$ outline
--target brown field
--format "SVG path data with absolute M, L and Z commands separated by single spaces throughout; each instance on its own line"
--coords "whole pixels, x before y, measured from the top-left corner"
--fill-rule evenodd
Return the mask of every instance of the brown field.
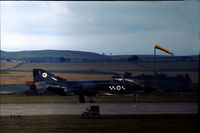
M 95 70 L 93 69 L 100 71 L 143 71 L 147 69 L 142 67 L 134 63 L 126 62 L 84 62 L 82 63 L 25 63 L 19 67 L 12 70 L 31 70 L 35 68 L 39 68 L 47 70 L 61 70 L 59 71 L 66 70 Z
M 0 85 L 18 84 L 25 84 L 26 81 L 33 81 L 32 72 L 8 72 L 10 73 L 2 74 L 1 73 L 0 81 Z M 114 75 L 106 74 L 80 74 L 62 73 L 54 73 L 54 74 L 59 76 L 68 80 L 92 80 L 97 79 L 95 80 L 102 79 L 109 79 Z M 196 72 L 164 72 L 169 76 L 176 76 L 178 74 L 184 74 L 182 75 L 188 74 L 190 77 L 193 83 L 198 83 L 198 73 Z M 152 72 L 131 72 L 132 74 L 132 76 L 136 76 L 142 74 L 142 73 L 151 75 L 154 73 Z M 123 74 L 123 72 L 119 72 L 122 74 Z
M 0 70 L 3 70 L 12 68 L 20 63 L 22 62 L 17 61 L 19 62 L 10 62 L 4 61 L 0 61 Z
M 53 73 L 68 80 L 78 80 L 105 79 L 109 79 L 114 75 L 108 74 L 96 74 L 74 73 L 62 73 L 62 71 L 68 71 L 73 70 L 71 71 L 84 70 L 82 71 L 94 70 L 106 72 L 113 72 L 121 74 L 122 77 L 125 72 L 131 72 L 132 76 L 136 76 L 142 74 L 142 73 L 150 75 L 154 74 L 151 67 L 152 67 L 153 63 L 149 62 L 138 63 L 122 62 L 101 62 L 69 63 L 24 63 L 18 67 L 17 68 L 13 68 L 16 65 L 20 63 L 18 62 L 12 63 L 6 62 L 2 63 L 4 67 L 3 68 L 12 68 L 11 71 L 7 73 L 2 73 L 0 77 L 1 80 L 0 85 L 17 84 L 23 84 L 27 81 L 32 81 L 33 79 L 31 70 L 35 68 L 39 68 L 47 70 L 55 71 L 56 70 L 61 72 L 57 73 Z M 174 70 L 172 69 L 179 70 L 181 71 L 168 71 L 158 72 L 161 73 L 166 74 L 169 76 L 175 76 L 179 74 L 183 75 L 188 74 L 194 83 L 198 83 L 198 66 L 197 62 L 160 62 L 157 64 L 158 68 Z M 187 69 L 191 69 L 194 71 L 182 71 L 185 70 L 189 70 Z M 29 72 L 22 72 L 24 71 L 31 71 Z
M 10 72 L 6 74 L 1 74 L 0 81 L 1 79 L 0 85 L 18 84 L 25 84 L 26 81 L 33 81 L 33 79 L 32 72 Z M 59 76 L 68 80 L 85 80 L 90 79 L 88 80 L 97 79 L 109 79 L 113 76 L 112 75 L 104 74 L 75 74 L 59 73 L 54 73 L 54 74 Z
M 26 81 L 31 81 L 33 80 L 32 73 L 30 72 L 8 72 L 10 73 L 2 74 L 1 75 L 0 80 L 1 80 L 0 84 L 2 85 L 17 84 L 25 84 Z

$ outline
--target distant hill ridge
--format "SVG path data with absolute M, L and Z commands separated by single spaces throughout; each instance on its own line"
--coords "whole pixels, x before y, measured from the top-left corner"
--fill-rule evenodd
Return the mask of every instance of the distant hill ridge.
M 41 50 L 23 51 L 9 52 L 0 50 L 1 58 L 1 60 L 5 60 L 10 61 L 15 60 L 19 61 L 34 62 L 100 62 L 107 61 L 105 62 L 116 61 L 128 61 L 130 57 L 131 57 L 135 54 L 134 53 L 131 55 L 108 55 L 100 54 L 93 52 L 78 51 L 66 50 Z M 198 59 L 198 55 L 186 56 L 179 56 L 161 55 L 157 55 L 156 57 L 158 61 L 197 61 Z M 154 57 L 153 55 L 134 55 L 138 57 L 138 61 L 153 61 Z
M 34 50 L 32 51 L 21 51 L 11 52 L 1 51 L 1 56 L 6 58 L 15 58 L 32 57 L 58 57 L 73 58 L 90 57 L 90 58 L 93 57 L 104 57 L 104 56 L 97 53 L 89 52 L 79 51 L 63 50 Z

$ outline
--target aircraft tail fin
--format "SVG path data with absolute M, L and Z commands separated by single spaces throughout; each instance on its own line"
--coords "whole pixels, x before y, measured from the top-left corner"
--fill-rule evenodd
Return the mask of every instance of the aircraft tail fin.
M 51 73 L 41 69 L 33 69 L 33 73 L 34 83 L 39 82 L 48 82 L 48 81 L 52 82 L 53 81 L 57 81 L 58 80 L 55 75 Z
M 50 88 L 50 86 L 53 82 L 57 82 L 58 80 L 55 75 L 51 73 L 41 69 L 33 69 L 33 72 L 34 84 L 38 93 L 42 93 L 46 91 L 49 86 Z

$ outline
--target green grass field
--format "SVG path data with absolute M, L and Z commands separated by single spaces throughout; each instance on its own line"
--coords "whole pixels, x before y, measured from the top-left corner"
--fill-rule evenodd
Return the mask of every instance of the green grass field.
M 11 95 L 3 95 L 1 96 L 0 97 L 0 103 L 77 103 L 79 102 L 78 97 L 79 96 L 60 96 L 56 95 L 32 96 Z M 196 94 L 139 94 L 137 100 L 137 102 L 197 102 L 198 100 L 198 95 Z M 117 103 L 119 102 L 124 103 L 135 103 L 136 101 L 136 100 L 135 96 L 97 96 L 96 101 L 98 103 L 110 103 L 108 102 Z M 89 97 L 85 96 L 86 100 L 86 102 L 89 102 Z
M 76 63 L 24 63 L 22 64 L 18 67 L 13 68 L 12 70 L 28 70 L 30 71 L 35 68 L 40 68 L 48 70 L 66 71 L 69 70 L 89 70 L 108 71 L 152 71 L 154 70 L 154 66 L 153 62 L 134 62 L 136 63 L 130 62 L 84 62 L 78 63 L 74 62 Z M 157 66 L 158 70 L 165 71 L 178 71 L 176 72 L 183 71 L 198 71 L 198 62 L 157 62 Z
M 80 133 L 82 132 L 89 133 L 87 132 L 96 133 L 104 132 L 109 133 L 135 133 L 133 132 L 140 133 L 197 133 L 197 119 L 198 115 L 115 115 L 103 116 L 99 119 L 89 119 L 81 118 L 81 116 L 63 116 L 27 116 L 17 117 L 13 118 L 8 116 L 0 117 L 0 132 L 5 133 L 14 133 L 12 132 L 19 133 L 62 133 L 67 132 L 72 133 Z
M 146 70 L 142 67 L 137 65 L 137 64 L 129 62 L 83 62 L 79 63 L 73 62 L 75 63 L 25 63 L 19 67 L 11 70 L 17 70 L 19 71 L 26 70 L 32 71 L 32 69 L 37 68 L 45 69 L 46 70 L 59 71 L 63 71 L 72 70 L 70 71 L 79 70 L 89 70 L 106 71 L 139 71 Z
M 177 62 L 157 62 L 156 65 L 158 70 L 161 71 L 169 71 L 174 72 L 172 71 L 178 72 L 185 71 L 185 72 L 189 71 L 198 72 L 198 64 L 197 60 L 196 62 L 188 62 L 184 61 L 181 61 Z M 150 68 L 148 69 L 153 69 L 154 67 L 154 63 L 152 62 L 140 62 L 136 63 L 136 64 L 147 69 Z

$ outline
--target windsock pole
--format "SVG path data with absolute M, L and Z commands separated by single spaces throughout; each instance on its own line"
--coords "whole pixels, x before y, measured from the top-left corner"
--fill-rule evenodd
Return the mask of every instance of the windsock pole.
M 156 77 L 157 73 L 156 62 L 156 47 L 154 47 L 154 87 L 156 91 L 157 89 L 157 82 Z
M 170 51 L 164 48 L 156 43 L 155 47 L 154 48 L 154 87 L 157 91 L 157 78 L 156 80 L 157 72 L 156 59 L 156 49 L 162 50 L 163 51 L 167 53 L 172 55 L 173 57 L 173 53 Z

